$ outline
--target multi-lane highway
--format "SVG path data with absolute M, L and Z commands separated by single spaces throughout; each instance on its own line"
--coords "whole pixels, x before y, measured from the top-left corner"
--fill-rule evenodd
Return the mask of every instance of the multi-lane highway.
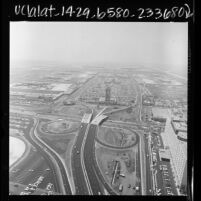
M 77 138 L 72 150 L 71 157 L 71 165 L 75 187 L 75 194 L 78 195 L 99 195 L 106 194 L 106 192 L 111 195 L 117 194 L 105 180 L 99 168 L 96 160 L 95 151 L 95 144 L 97 129 L 99 125 L 88 122 L 82 122 Z M 46 144 L 38 137 L 37 132 L 38 120 L 34 127 L 31 131 L 27 138 L 32 145 L 36 147 L 36 148 L 47 161 L 51 169 L 56 182 L 55 191 L 67 194 L 71 195 L 72 193 L 71 186 L 70 186 L 67 173 L 63 163 L 56 153 Z M 116 125 L 121 127 L 126 126 L 135 129 L 137 128 L 142 129 L 142 127 L 150 127 L 141 121 L 142 97 L 142 92 L 140 87 L 137 83 L 137 94 L 136 105 L 139 109 L 139 115 L 138 119 L 136 123 L 121 122 L 115 121 L 107 121 L 104 125 L 112 126 Z M 140 136 L 137 136 L 137 141 L 140 140 L 140 149 L 141 167 L 141 173 L 142 193 L 146 187 L 146 179 L 149 185 L 150 177 L 145 168 L 147 167 L 146 160 L 144 160 L 146 150 L 141 151 L 144 147 L 142 142 L 144 142 L 143 134 L 141 132 Z M 69 119 L 75 121 L 80 121 L 81 119 L 76 116 L 68 117 L 64 115 L 43 114 L 27 114 L 33 116 L 37 119 L 40 118 L 48 118 L 54 120 L 61 118 Z M 75 98 L 78 94 L 82 93 L 83 89 L 80 89 L 68 97 Z M 88 88 L 92 82 L 95 82 L 95 75 L 90 81 L 86 83 L 85 88 Z M 58 106 L 65 98 L 64 96 L 56 101 L 54 106 Z M 62 184 L 65 192 L 62 192 L 62 188 L 61 186 Z
M 52 158 L 50 158 L 50 156 L 45 152 L 44 151 L 39 144 L 35 138 L 33 132 L 33 126 L 29 134 L 30 135 L 25 135 L 25 138 L 36 148 L 38 152 L 45 160 L 48 166 L 49 166 L 52 173 L 53 179 L 54 177 L 55 185 L 55 191 L 59 193 L 61 193 L 61 191 L 59 187 L 59 183 L 56 172 L 54 164 L 52 162 Z M 32 123 L 33 125 L 33 121 L 32 119 Z
M 81 123 L 81 127 L 78 133 L 78 135 L 72 151 L 71 159 L 72 163 L 72 168 L 74 183 L 75 183 L 76 195 L 88 195 L 89 193 L 87 186 L 87 185 L 82 164 L 81 153 L 82 149 L 81 151 L 83 141 L 87 128 L 88 124 L 86 123 Z
M 88 132 L 86 139 L 86 142 L 84 148 L 84 154 L 83 154 L 85 166 L 87 174 L 91 188 L 93 195 L 101 195 L 105 194 L 105 189 L 110 195 L 114 195 L 116 194 L 112 189 L 106 182 L 101 173 L 97 164 L 95 156 L 95 139 L 97 131 L 97 126 L 99 125 L 90 124 Z
M 49 153 L 51 156 L 52 157 L 53 157 L 56 162 L 57 166 L 58 167 L 55 167 L 60 169 L 56 171 L 60 171 L 61 177 L 59 182 L 61 190 L 63 187 L 65 190 L 65 194 L 71 195 L 72 193 L 68 178 L 67 173 L 64 166 L 62 162 L 55 152 L 51 149 L 45 144 L 34 135 L 37 135 L 36 126 L 37 128 L 38 123 L 37 121 L 35 128 L 34 127 L 34 132 L 31 132 L 31 136 L 34 141 L 38 144 L 40 144 L 39 148 L 40 147 L 43 147 L 43 152 Z M 58 179 L 58 175 L 57 173 L 57 177 Z M 62 181 L 62 185 L 61 183 Z

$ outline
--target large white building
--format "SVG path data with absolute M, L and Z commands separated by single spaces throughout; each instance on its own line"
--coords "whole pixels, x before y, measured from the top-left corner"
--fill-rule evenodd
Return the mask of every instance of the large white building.
M 186 166 L 187 162 L 187 143 L 185 142 L 183 142 L 177 138 L 177 136 L 174 131 L 171 124 L 171 121 L 168 117 L 166 124 L 165 130 L 161 135 L 163 140 L 164 146 L 170 147 L 169 148 L 171 156 L 171 160 L 170 160 L 174 175 L 176 184 L 177 185 L 181 186 L 182 184 L 187 185 L 184 183 L 186 180 L 187 174 L 187 170 Z
M 177 135 L 176 135 L 174 130 L 171 124 L 171 120 L 172 114 L 170 109 L 166 109 L 156 108 L 154 112 L 156 112 L 158 113 L 165 118 L 166 118 L 166 123 L 165 128 L 163 133 L 161 133 L 162 138 L 165 148 L 166 146 L 169 150 L 170 156 L 170 160 L 171 166 L 173 170 L 174 177 L 175 179 L 176 185 L 181 186 L 182 184 L 187 185 L 187 142 L 179 140 Z

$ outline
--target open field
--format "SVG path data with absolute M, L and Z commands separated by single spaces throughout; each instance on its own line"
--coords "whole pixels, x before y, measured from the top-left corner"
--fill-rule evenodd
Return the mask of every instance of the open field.
M 42 132 L 44 132 L 48 134 L 67 134 L 77 130 L 79 128 L 79 124 L 77 123 L 64 120 L 60 120 L 58 121 L 50 122 L 45 124 L 43 123 L 42 122 L 40 126 L 39 126 Z
M 57 138 L 53 138 L 41 136 L 41 139 L 57 152 L 59 154 L 64 154 L 66 152 L 67 148 L 67 147 L 70 142 L 74 137 L 74 134 L 70 134 L 72 135 L 68 135 L 68 137 L 58 137 L 57 135 Z
M 98 131 L 98 139 L 103 142 L 110 145 L 122 147 L 126 147 L 136 143 L 137 138 L 136 140 L 136 134 L 128 130 L 124 129 L 120 129 L 104 127 L 100 127 Z
M 114 112 L 113 114 L 109 115 L 109 120 L 121 121 L 128 122 L 134 122 L 138 121 L 139 117 L 139 110 L 136 106 L 136 108 L 129 109 L 124 111 Z
M 56 112 L 60 114 L 64 114 L 68 116 L 68 115 L 83 116 L 85 112 L 86 113 L 90 113 L 91 111 L 87 106 L 81 105 L 71 105 L 69 106 L 62 106 L 57 109 Z
M 158 85 L 146 85 L 146 86 L 151 93 L 155 98 L 159 98 L 172 100 L 177 99 L 184 99 L 182 98 L 187 97 L 187 87 L 183 86 L 172 86 L 166 85 L 168 86 Z

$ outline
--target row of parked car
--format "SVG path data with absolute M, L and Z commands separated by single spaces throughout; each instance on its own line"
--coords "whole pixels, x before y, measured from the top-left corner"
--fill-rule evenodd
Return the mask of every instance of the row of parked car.
M 34 192 L 35 192 L 35 191 L 40 183 L 43 181 L 44 177 L 45 176 L 40 176 L 36 182 L 32 184 L 28 184 L 28 185 L 24 190 L 24 191 L 19 194 L 21 195 L 28 195 Z
M 174 195 L 172 191 L 170 180 L 169 173 L 167 166 L 168 165 L 162 164 L 164 165 L 160 165 L 160 169 L 162 172 L 163 182 L 168 196 L 169 195 Z

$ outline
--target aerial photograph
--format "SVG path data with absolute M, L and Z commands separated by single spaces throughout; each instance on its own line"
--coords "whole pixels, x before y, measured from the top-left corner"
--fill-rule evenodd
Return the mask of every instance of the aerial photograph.
M 68 22 L 10 22 L 10 42 L 9 125 L 9 195 L 93 195 L 146 196 L 187 196 L 187 133 L 188 55 L 188 23 L 170 22 Z

